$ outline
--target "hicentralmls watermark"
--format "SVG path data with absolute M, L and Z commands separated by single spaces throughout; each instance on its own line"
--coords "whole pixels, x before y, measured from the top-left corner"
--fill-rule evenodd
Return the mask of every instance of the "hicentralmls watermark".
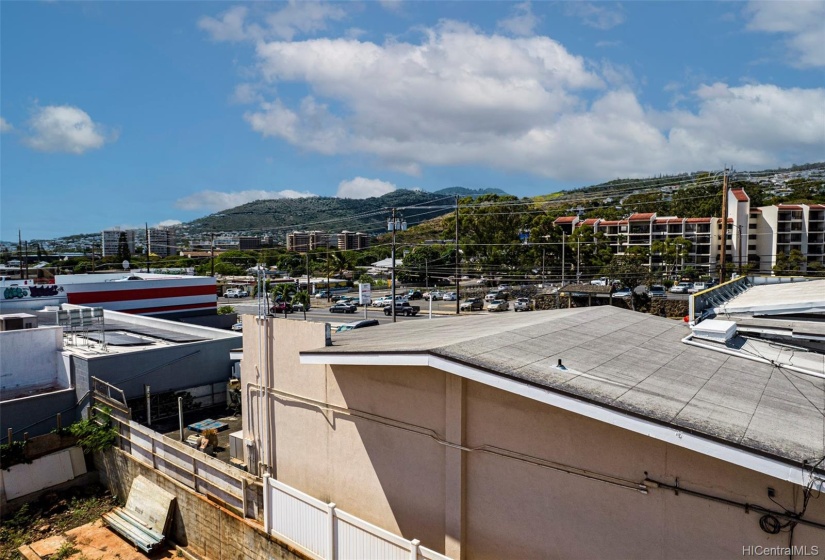
M 803 557 L 819 556 L 819 546 L 809 546 L 799 545 L 791 547 L 785 547 L 779 546 L 769 547 L 757 545 L 750 545 L 748 546 L 743 546 L 742 552 L 743 556 L 780 556 L 785 557 L 789 556 L 794 557 L 798 556 Z

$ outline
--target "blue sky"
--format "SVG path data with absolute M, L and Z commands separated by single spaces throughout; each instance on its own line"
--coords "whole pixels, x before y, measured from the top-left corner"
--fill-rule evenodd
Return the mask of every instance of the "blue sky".
M 399 188 L 496 187 L 524 197 L 607 180 L 731 166 L 742 171 L 825 159 L 825 2 L 430 2 L 378 1 L 337 3 L 107 2 L 3 2 L 0 20 L 0 239 L 57 237 L 66 234 L 185 221 L 256 199 L 315 195 L 363 198 Z

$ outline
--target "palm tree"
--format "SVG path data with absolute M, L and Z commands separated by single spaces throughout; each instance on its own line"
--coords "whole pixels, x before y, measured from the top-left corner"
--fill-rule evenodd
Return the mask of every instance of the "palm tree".
M 310 298 L 309 294 L 306 290 L 302 290 L 295 294 L 292 299 L 293 304 L 297 303 L 301 303 L 303 311 L 304 319 L 307 320 L 306 313 L 309 308 L 310 304 Z

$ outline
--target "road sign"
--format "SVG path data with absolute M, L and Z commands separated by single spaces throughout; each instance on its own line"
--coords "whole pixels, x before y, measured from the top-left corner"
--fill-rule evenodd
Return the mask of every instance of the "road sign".
M 359 301 L 361 305 L 370 305 L 372 301 L 371 298 L 371 284 L 367 284 L 361 283 L 359 286 Z

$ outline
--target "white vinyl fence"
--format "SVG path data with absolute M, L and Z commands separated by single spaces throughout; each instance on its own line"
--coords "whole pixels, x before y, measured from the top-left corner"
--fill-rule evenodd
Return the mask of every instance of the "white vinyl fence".
M 288 542 L 313 558 L 320 560 L 449 560 L 448 557 L 421 546 L 418 540 L 409 541 L 336 508 L 335 504 L 328 504 L 316 499 L 272 478 L 264 477 L 264 523 L 267 533 Z

